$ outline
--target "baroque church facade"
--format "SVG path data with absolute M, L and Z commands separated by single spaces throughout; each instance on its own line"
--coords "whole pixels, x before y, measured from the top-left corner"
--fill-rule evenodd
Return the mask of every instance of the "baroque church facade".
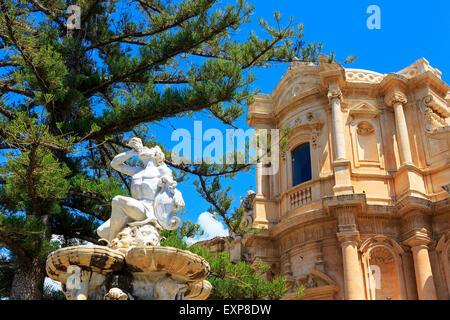
M 358 69 L 348 69 L 335 62 L 329 63 L 327 56 L 320 56 L 318 64 L 294 61 L 271 94 L 258 94 L 248 111 L 248 124 L 257 130 L 289 127 L 287 147 L 280 151 L 279 171 L 272 175 L 261 174 L 271 163 L 258 163 L 256 167 L 256 193 L 249 208 L 252 226 L 263 231 L 231 242 L 229 246 L 215 249 L 229 251 L 236 261 L 246 253 L 246 259 L 253 263 L 258 258 L 271 265 L 271 276 L 282 275 L 286 277 L 289 289 L 285 299 L 297 299 L 296 288 L 305 287 L 303 299 L 343 299 L 382 300 L 449 299 L 450 295 L 450 88 L 441 78 L 441 72 L 431 66 L 424 57 L 402 71 L 386 74 Z M 210 247 L 219 244 L 217 240 L 208 242 Z

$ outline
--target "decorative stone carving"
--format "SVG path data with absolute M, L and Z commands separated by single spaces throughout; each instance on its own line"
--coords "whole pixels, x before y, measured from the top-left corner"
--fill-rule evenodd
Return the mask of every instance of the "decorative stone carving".
M 318 143 L 320 132 L 321 131 L 317 129 L 313 129 L 311 135 L 311 147 L 315 149 L 317 149 L 319 147 Z
M 345 71 L 346 81 L 350 82 L 361 83 L 380 83 L 383 79 L 385 75 L 373 71 L 358 69 L 345 69 Z
M 312 148 L 317 148 L 319 147 L 318 143 L 322 128 L 324 124 L 318 117 L 315 113 L 309 112 L 301 115 L 294 120 L 290 125 L 292 129 L 290 133 L 291 136 L 298 132 L 305 131 L 309 131 L 310 135 L 310 142 Z M 282 157 L 284 161 L 286 158 L 286 156 L 282 151 Z
M 385 102 L 387 105 L 392 106 L 397 103 L 399 103 L 403 105 L 407 103 L 407 98 L 405 94 L 400 91 L 394 91 L 389 94 L 390 95 L 385 96 Z
M 95 300 L 102 299 L 107 290 L 101 286 L 104 282 L 106 275 L 123 268 L 124 262 L 124 255 L 117 251 L 101 246 L 74 246 L 60 249 L 49 254 L 46 265 L 46 270 L 49 277 L 60 282 L 68 300 Z
M 339 88 L 329 89 L 327 96 L 330 102 L 331 103 L 333 99 L 338 99 L 342 101 L 342 93 L 340 89 Z
M 333 299 L 335 292 L 339 290 L 336 284 L 329 276 L 322 272 L 315 269 L 309 269 L 309 273 L 298 277 L 286 276 L 287 287 L 288 289 L 287 294 L 287 298 L 295 298 L 297 290 L 301 287 L 305 288 L 304 292 L 305 296 L 300 299 L 314 299 L 320 300 L 324 299 L 326 300 Z
M 300 285 L 302 285 L 306 288 L 313 288 L 318 287 L 318 283 L 311 274 L 308 274 L 306 278 L 306 280 L 300 280 Z
M 365 102 L 366 103 L 361 103 L 351 108 L 350 107 L 349 113 L 352 117 L 369 118 L 373 118 L 377 116 L 379 112 L 377 108 L 373 106 L 369 103 Z
M 374 133 L 374 129 L 372 125 L 369 123 L 365 121 L 363 121 L 358 124 L 356 132 L 360 135 L 368 135 Z
M 421 74 L 428 72 L 432 73 L 440 79 L 442 74 L 437 68 L 432 67 L 429 63 L 425 58 L 421 58 L 415 62 L 410 66 L 402 70 L 397 72 L 397 74 L 399 74 L 409 79 Z
M 158 146 L 151 148 L 144 147 L 140 138 L 132 138 L 128 144 L 133 149 L 117 155 L 111 162 L 111 166 L 119 172 L 132 176 L 131 191 L 131 197 L 117 196 L 113 199 L 111 218 L 101 225 L 97 231 L 100 237 L 107 242 L 109 247 L 123 251 L 138 245 L 159 245 L 160 240 L 159 231 L 163 229 L 174 230 L 180 225 L 180 219 L 174 214 L 185 206 L 180 192 L 174 187 L 178 184 L 174 181 L 171 170 L 164 164 L 164 154 Z M 145 168 L 127 166 L 124 162 L 134 156 L 138 156 L 143 163 Z
M 128 144 L 133 150 L 121 153 L 112 160 L 111 166 L 122 173 L 132 176 L 131 197 L 117 196 L 113 199 L 111 218 L 99 227 L 97 231 L 100 237 L 108 243 L 108 247 L 98 246 L 80 246 L 64 248 L 51 253 L 47 259 L 47 273 L 51 278 L 61 282 L 68 300 L 125 300 L 129 299 L 156 300 L 191 299 L 207 299 L 212 287 L 205 279 L 210 271 L 210 266 L 203 258 L 188 251 L 167 247 L 160 247 L 160 236 L 159 231 L 163 229 L 172 230 L 179 226 L 181 220 L 175 216 L 176 212 L 184 207 L 184 202 L 180 192 L 175 189 L 176 183 L 173 179 L 171 170 L 163 163 L 164 155 L 159 147 L 149 148 L 143 146 L 140 139 L 132 138 Z M 144 163 L 145 169 L 128 166 L 124 162 L 136 155 Z
M 422 98 L 421 103 L 419 103 L 420 109 L 422 112 L 424 119 L 424 124 L 426 133 L 430 134 L 434 134 L 445 131 L 448 135 L 450 128 L 447 124 L 446 120 L 450 115 L 450 113 L 447 107 L 440 99 L 430 92 L 429 94 Z
M 249 234 L 246 228 L 252 228 L 255 217 L 254 212 L 253 201 L 256 196 L 256 194 L 253 190 L 249 190 L 243 200 L 240 196 L 240 202 L 241 206 L 244 210 L 241 222 L 241 226 L 245 232 L 237 234 L 230 229 L 229 232 L 229 243 L 228 252 L 233 262 L 246 261 L 251 261 L 253 250 L 245 247 Z
M 104 300 L 128 300 L 128 295 L 118 288 L 111 288 L 108 293 L 104 296 Z
M 249 190 L 246 195 L 244 201 L 241 196 L 240 201 L 242 207 L 243 205 L 244 211 L 243 217 L 242 219 L 242 223 L 244 228 L 249 228 L 252 226 L 254 219 L 254 214 L 253 201 L 256 195 L 256 194 L 253 190 Z

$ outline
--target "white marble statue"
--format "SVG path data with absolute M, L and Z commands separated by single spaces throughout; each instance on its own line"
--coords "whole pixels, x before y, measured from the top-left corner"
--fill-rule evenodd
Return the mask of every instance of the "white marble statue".
M 117 155 L 111 162 L 111 167 L 120 172 L 132 177 L 131 188 L 131 197 L 119 196 L 113 197 L 111 218 L 98 228 L 97 232 L 100 237 L 108 242 L 109 247 L 125 250 L 133 246 L 159 245 L 159 231 L 163 229 L 174 230 L 179 226 L 180 220 L 175 214 L 185 206 L 181 193 L 175 188 L 177 184 L 173 179 L 172 172 L 164 162 L 164 154 L 158 146 L 152 148 L 144 147 L 141 140 L 135 137 L 130 140 L 128 144 L 132 149 Z M 143 162 L 144 167 L 134 167 L 124 163 L 135 155 Z

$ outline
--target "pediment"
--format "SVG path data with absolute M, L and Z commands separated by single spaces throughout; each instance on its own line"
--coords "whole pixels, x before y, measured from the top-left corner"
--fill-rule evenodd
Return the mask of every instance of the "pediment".
M 295 299 L 308 300 L 312 299 L 317 300 L 330 299 L 334 299 L 334 295 L 338 290 L 336 283 L 326 274 L 316 269 L 309 269 L 309 273 L 303 275 L 298 277 L 294 277 L 291 275 L 285 275 L 288 291 L 284 299 Z M 299 290 L 302 286 L 305 290 L 304 291 L 304 296 L 300 297 L 297 296 L 298 288 Z
M 290 282 L 293 289 L 303 286 L 308 289 L 326 286 L 335 286 L 336 284 L 329 276 L 322 272 L 318 270 L 314 269 L 309 269 L 309 273 L 303 275 L 296 278 L 290 277 L 286 281 Z
M 350 115 L 354 116 L 370 118 L 377 117 L 375 116 L 379 113 L 378 109 L 369 103 L 364 102 L 356 105 L 350 108 L 349 113 Z
M 306 288 L 325 286 L 329 286 L 329 285 L 333 286 L 337 284 L 328 276 L 324 273 L 318 270 L 314 269 L 309 269 L 309 274 L 303 276 L 297 279 L 299 282 L 304 284 Z

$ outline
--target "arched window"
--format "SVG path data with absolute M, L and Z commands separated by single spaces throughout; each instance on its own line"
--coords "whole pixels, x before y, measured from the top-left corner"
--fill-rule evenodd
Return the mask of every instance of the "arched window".
M 311 180 L 312 176 L 311 171 L 311 165 L 310 146 L 308 142 L 299 146 L 292 151 L 292 157 L 293 179 L 293 186 L 297 185 L 306 181 Z

